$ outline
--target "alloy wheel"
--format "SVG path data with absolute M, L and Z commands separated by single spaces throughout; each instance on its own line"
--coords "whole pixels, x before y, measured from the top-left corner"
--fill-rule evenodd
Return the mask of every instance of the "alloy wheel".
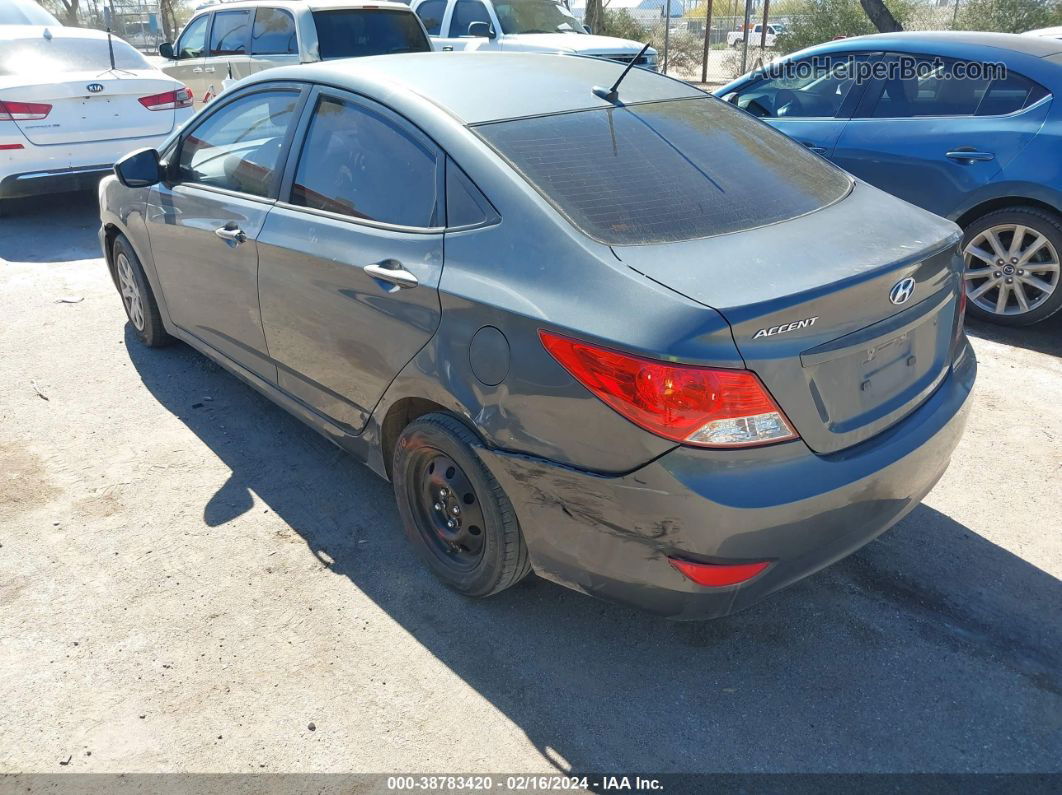
M 138 331 L 144 331 L 145 325 L 145 317 L 141 293 L 133 272 L 132 264 L 124 253 L 118 252 L 116 259 L 116 269 L 122 298 L 128 317 Z
M 1042 305 L 1058 288 L 1060 273 L 1059 253 L 1049 239 L 1034 228 L 1019 224 L 1002 224 L 987 228 L 971 239 L 964 250 L 965 272 L 965 287 L 969 301 L 984 311 L 996 315 L 1022 315 Z

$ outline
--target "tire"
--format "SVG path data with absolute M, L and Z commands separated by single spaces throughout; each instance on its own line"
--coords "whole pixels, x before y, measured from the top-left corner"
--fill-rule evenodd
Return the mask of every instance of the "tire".
M 513 507 L 500 485 L 482 463 L 472 448 L 481 446 L 479 439 L 462 423 L 451 415 L 432 413 L 421 417 L 406 426 L 397 441 L 393 455 L 392 480 L 406 535 L 430 570 L 446 585 L 468 597 L 486 597 L 512 587 L 530 572 L 529 557 Z
M 116 284 L 128 319 L 138 339 L 147 347 L 160 347 L 171 344 L 176 340 L 164 328 L 158 306 L 141 264 L 129 242 L 123 235 L 118 235 L 112 246 L 112 260 L 114 264 Z
M 967 294 L 967 313 L 978 319 L 1009 326 L 1027 326 L 1043 321 L 1062 309 L 1062 276 L 1060 258 L 1062 254 L 1062 216 L 1047 210 L 1017 205 L 986 213 L 965 228 L 962 246 L 965 265 L 965 287 Z

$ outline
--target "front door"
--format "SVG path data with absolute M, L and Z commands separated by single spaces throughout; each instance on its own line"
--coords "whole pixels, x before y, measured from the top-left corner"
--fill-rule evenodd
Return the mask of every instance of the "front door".
M 447 20 L 444 24 L 444 35 L 435 41 L 436 49 L 442 50 L 497 51 L 501 49 L 499 38 L 502 33 L 487 4 L 481 0 L 457 0 L 451 4 Z M 469 35 L 469 26 L 476 22 L 486 23 L 494 33 L 494 37 Z
M 275 383 L 276 369 L 268 357 L 258 301 L 258 239 L 273 202 L 300 95 L 297 90 L 266 88 L 227 101 L 186 133 L 170 157 L 167 180 L 152 191 L 147 210 L 148 231 L 159 281 L 173 322 L 199 340 L 265 379 Z
M 431 141 L 396 114 L 365 99 L 323 88 L 308 106 L 313 109 L 302 125 L 300 156 L 291 158 L 278 205 L 270 212 L 258 239 L 260 256 L 259 283 L 263 323 L 269 350 L 278 367 L 280 387 L 351 434 L 359 432 L 393 378 L 431 338 L 441 318 L 437 287 L 443 266 L 442 175 L 444 159 Z
M 202 92 L 206 90 L 203 69 L 203 61 L 206 55 L 208 46 L 209 26 L 211 14 L 207 13 L 193 19 L 185 28 L 174 47 L 174 60 L 166 62 L 162 67 L 165 73 L 189 87 L 197 104 L 201 103 Z
M 948 59 L 891 55 L 885 77 L 870 84 L 856 112 L 839 139 L 833 158 L 840 166 L 877 187 L 943 216 L 954 216 L 972 192 L 989 182 L 1031 141 L 1045 121 L 1050 103 L 1039 103 L 1047 91 L 1012 71 L 995 79 L 985 74 L 974 77 L 957 75 L 958 63 Z

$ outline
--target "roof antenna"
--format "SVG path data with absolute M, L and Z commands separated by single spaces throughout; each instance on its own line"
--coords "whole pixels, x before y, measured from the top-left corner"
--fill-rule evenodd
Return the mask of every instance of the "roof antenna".
M 615 103 L 618 99 L 618 88 L 620 84 L 634 65 L 640 60 L 650 46 L 648 41 L 638 54 L 628 63 L 626 67 L 612 86 L 608 89 L 596 85 L 592 89 L 593 94 L 609 102 Z
M 110 70 L 114 71 L 116 67 L 111 30 L 111 23 L 113 15 L 113 1 L 108 9 L 105 5 L 105 16 L 107 37 L 110 63 Z

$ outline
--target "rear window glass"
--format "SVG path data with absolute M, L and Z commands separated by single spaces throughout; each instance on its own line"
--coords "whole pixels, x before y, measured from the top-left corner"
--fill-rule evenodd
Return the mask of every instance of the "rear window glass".
M 0 76 L 35 76 L 77 71 L 105 71 L 110 69 L 110 57 L 107 39 L 46 39 L 42 37 L 35 39 L 26 39 L 5 42 L 0 52 Z M 116 68 L 132 70 L 151 68 L 144 57 L 124 41 L 114 36 L 112 40 Z
M 413 11 L 369 10 L 345 9 L 313 12 L 319 40 L 319 52 L 322 59 L 331 59 L 397 53 L 430 51 L 430 46 L 417 18 Z
M 573 223 L 596 240 L 617 245 L 667 242 L 712 236 L 769 224 L 812 212 L 845 196 L 852 182 L 847 175 L 767 125 L 713 98 L 692 98 L 483 124 L 473 128 Z

